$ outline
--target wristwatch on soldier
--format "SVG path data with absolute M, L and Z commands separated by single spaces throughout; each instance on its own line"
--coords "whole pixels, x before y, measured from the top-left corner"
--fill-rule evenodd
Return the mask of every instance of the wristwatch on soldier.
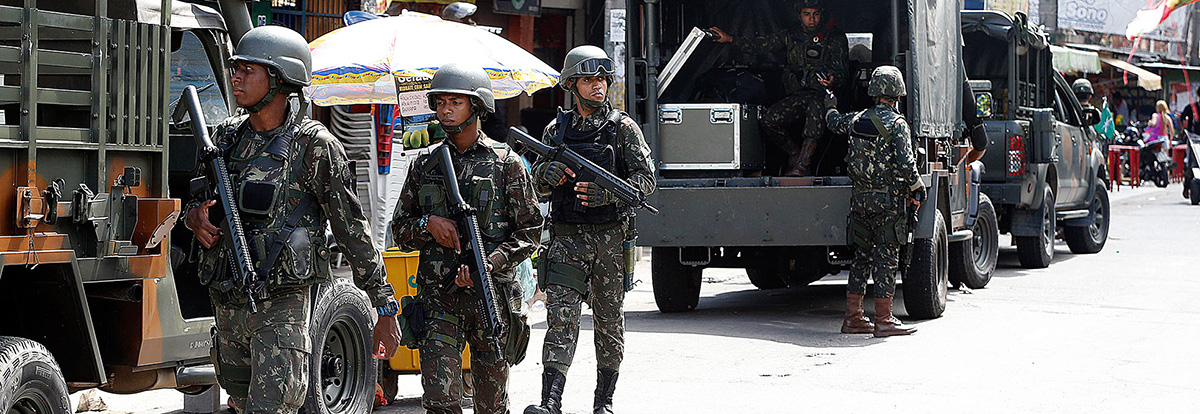
M 377 312 L 379 316 L 396 316 L 400 311 L 399 303 L 392 297 L 386 304 L 382 306 L 376 307 Z
M 425 215 L 420 218 L 416 224 L 416 226 L 422 230 L 423 231 L 427 231 L 427 227 L 429 215 Z

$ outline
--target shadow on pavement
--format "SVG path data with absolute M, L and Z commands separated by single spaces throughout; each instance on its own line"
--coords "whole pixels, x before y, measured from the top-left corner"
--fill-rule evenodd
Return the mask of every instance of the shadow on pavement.
M 690 312 L 674 313 L 662 313 L 656 310 L 644 311 L 626 311 L 626 332 L 698 334 L 753 339 L 820 348 L 862 347 L 884 342 L 882 338 L 874 338 L 867 334 L 841 334 L 840 329 L 845 307 L 845 284 L 834 281 L 821 281 L 809 286 L 759 291 L 747 283 L 747 290 L 725 292 L 712 296 L 702 296 L 697 309 Z M 897 294 L 894 312 L 906 322 L 916 326 L 921 325 L 906 318 L 902 294 Z M 592 330 L 592 316 L 586 313 L 582 318 L 581 329 Z M 869 299 L 864 305 L 868 317 L 874 316 L 873 307 Z M 951 290 L 948 299 L 948 306 L 952 306 L 958 291 Z M 535 328 L 546 329 L 546 323 L 535 324 Z

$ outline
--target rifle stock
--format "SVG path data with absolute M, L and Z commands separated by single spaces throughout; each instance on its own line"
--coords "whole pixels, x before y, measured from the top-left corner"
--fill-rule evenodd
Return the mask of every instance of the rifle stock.
M 451 156 L 449 145 L 453 145 L 448 141 L 444 141 L 442 145 L 436 150 L 439 162 L 443 166 L 444 180 L 451 219 L 455 221 L 462 251 L 459 257 L 460 263 L 467 265 L 473 285 L 473 291 L 476 298 L 476 307 L 482 318 L 483 329 L 486 335 L 490 337 L 497 350 L 501 349 L 499 345 L 499 338 L 502 332 L 501 314 L 495 286 L 488 270 L 486 258 L 475 208 L 465 201 L 458 186 L 457 175 Z
M 256 298 L 265 299 L 264 281 L 259 280 L 257 273 L 253 264 L 236 202 L 233 198 L 232 182 L 227 170 L 224 158 L 219 149 L 213 143 L 209 135 L 196 88 L 190 84 L 184 90 L 177 107 L 172 116 L 177 123 L 182 117 L 180 110 L 185 108 L 191 119 L 191 128 L 198 144 L 203 146 L 202 156 L 205 160 L 210 185 L 195 189 L 207 189 L 208 196 L 214 196 L 221 208 L 222 217 L 215 222 L 222 231 L 222 243 L 230 252 L 229 258 L 232 277 L 219 285 L 218 289 L 224 291 L 235 289 L 243 290 L 248 298 L 248 306 L 251 313 L 257 313 Z M 216 219 L 215 215 L 210 215 L 210 219 Z M 201 177 L 196 180 L 203 180 L 207 177 Z
M 561 162 L 576 173 L 575 181 L 592 182 L 613 194 L 624 203 L 632 207 L 641 207 L 654 214 L 658 213 L 657 209 L 646 202 L 646 195 L 625 180 L 604 169 L 565 146 L 552 147 L 545 144 L 516 127 L 511 127 L 509 137 L 519 142 L 521 147 L 538 155 L 540 159 Z

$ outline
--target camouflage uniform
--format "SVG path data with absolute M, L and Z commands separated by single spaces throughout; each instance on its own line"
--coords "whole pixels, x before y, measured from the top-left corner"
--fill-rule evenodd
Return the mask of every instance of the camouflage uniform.
M 294 413 L 303 403 L 308 381 L 310 286 L 330 278 L 330 250 L 325 241 L 326 222 L 331 226 L 340 250 L 351 264 L 355 284 L 366 291 L 375 307 L 386 304 L 395 292 L 386 281 L 380 255 L 369 239 L 366 219 L 354 190 L 354 178 L 342 145 L 317 121 L 300 120 L 292 101 L 287 122 L 272 131 L 252 131 L 246 115 L 229 118 L 217 127 L 213 141 L 224 153 L 253 263 L 260 268 L 259 277 L 265 278 L 268 299 L 262 301 L 257 313 L 249 313 L 245 292 L 239 289 L 224 291 L 219 286 L 229 276 L 228 250 L 221 247 L 200 250 L 200 280 L 209 287 L 217 318 L 217 340 L 223 384 L 233 397 L 235 404 L 251 413 Z M 264 264 L 269 246 L 287 220 L 306 198 L 309 204 L 278 256 L 275 264 Z M 235 371 L 250 376 L 249 400 L 226 381 L 236 381 Z
M 908 239 L 905 224 L 905 211 L 912 192 L 922 187 L 917 170 L 909 127 L 904 117 L 891 105 L 879 103 L 872 108 L 845 115 L 831 109 L 827 115 L 827 122 L 833 133 L 850 135 L 850 148 L 847 156 L 850 177 L 853 184 L 853 194 L 851 200 L 851 228 L 847 237 L 853 238 L 857 247 L 849 278 L 848 293 L 865 295 L 869 276 L 875 280 L 874 298 L 891 298 L 895 290 L 895 272 L 898 266 L 900 245 Z M 881 133 L 869 115 L 873 112 L 888 133 Z
M 847 71 L 848 40 L 844 33 L 834 28 L 817 27 L 810 30 L 803 27 L 789 29 L 765 36 L 750 36 L 739 38 L 734 45 L 746 54 L 760 54 L 786 52 L 787 67 L 783 75 L 784 90 L 788 96 L 768 107 L 761 121 L 768 141 L 793 155 L 804 154 L 802 161 L 803 171 L 807 171 L 809 159 L 814 152 L 824 127 L 823 111 L 824 87 L 818 80 L 818 75 L 824 75 L 832 79 L 831 89 L 836 89 L 843 84 Z M 788 135 L 788 128 L 799 120 L 803 120 L 802 143 L 798 146 Z
M 551 238 L 540 280 L 547 295 L 548 324 L 543 353 L 543 365 L 565 374 L 572 362 L 578 339 L 582 302 L 587 301 L 593 310 L 596 353 L 598 368 L 618 371 L 624 352 L 624 319 L 622 305 L 625 294 L 623 279 L 626 264 L 622 252 L 622 243 L 631 237 L 630 219 L 631 213 L 629 206 L 617 205 L 618 219 L 607 222 L 578 223 L 565 220 L 563 209 L 556 208 L 551 214 Z M 623 114 L 618 117 L 610 116 L 611 105 L 606 103 L 584 119 L 576 111 L 569 114 L 571 130 L 586 133 L 609 127 L 615 128 L 613 147 L 617 159 L 615 172 L 647 195 L 656 189 L 650 150 L 639 127 L 631 118 Z M 538 179 L 537 190 L 540 195 L 551 195 L 555 192 L 565 193 L 573 199 L 574 185 L 570 183 L 554 188 Z M 542 142 L 553 143 L 562 126 L 556 121 L 545 128 Z M 549 162 L 542 160 L 533 165 L 533 171 L 543 171 Z M 583 207 L 585 216 L 601 206 Z M 610 117 L 620 119 L 615 125 L 610 124 Z
M 419 250 L 421 259 L 417 271 L 418 297 L 426 306 L 424 336 L 419 339 L 424 392 L 422 404 L 430 413 L 461 413 L 462 384 L 461 377 L 463 345 L 470 344 L 475 390 L 474 401 L 476 413 L 508 413 L 507 389 L 509 367 L 500 350 L 484 335 L 474 296 L 465 289 L 449 290 L 460 264 L 454 251 L 439 244 L 426 229 L 417 226 L 421 218 L 430 215 L 449 216 L 441 169 L 432 152 L 418 158 L 411 166 L 394 214 L 391 230 L 396 244 L 403 250 Z M 531 178 L 515 153 L 506 145 L 489 139 L 481 131 L 479 140 L 461 154 L 454 146 L 451 151 L 464 199 L 477 209 L 484 244 L 500 298 L 510 312 L 521 311 L 522 292 L 515 274 L 516 266 L 531 256 L 538 246 L 542 222 Z

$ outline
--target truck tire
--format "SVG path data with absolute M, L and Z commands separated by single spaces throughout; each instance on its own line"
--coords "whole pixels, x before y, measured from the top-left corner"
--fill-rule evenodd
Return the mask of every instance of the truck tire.
M 310 328 L 311 345 L 309 385 L 304 410 L 307 414 L 335 414 L 364 413 L 372 410 L 377 373 L 377 363 L 373 356 L 373 340 L 374 310 L 365 294 L 348 280 L 337 277 L 317 286 Z
M 1014 236 L 1017 246 L 1018 258 L 1022 267 L 1029 268 L 1045 268 L 1049 266 L 1053 258 L 1056 227 L 1056 219 L 1054 207 L 1055 200 L 1053 191 L 1047 187 L 1044 192 L 1040 235 L 1034 236 Z
M 65 414 L 71 413 L 68 390 L 60 368 L 51 354 L 44 346 L 36 342 L 22 338 L 0 336 L 0 413 Z
M 759 289 L 766 290 L 784 288 L 788 286 L 781 274 L 770 268 L 756 267 L 751 268 L 746 268 L 746 272 L 752 284 Z
M 972 228 L 973 238 L 966 241 L 951 243 L 949 247 L 949 275 L 952 283 L 960 283 L 971 289 L 982 289 L 989 283 L 997 264 L 999 248 L 999 239 L 998 223 L 993 204 L 985 194 L 980 194 L 977 218 Z
M 679 262 L 679 248 L 671 247 L 653 247 L 651 254 L 651 267 L 653 288 L 656 304 L 661 312 L 666 313 L 691 311 L 697 307 L 701 284 L 702 267 L 694 266 L 685 266 Z
M 1098 183 L 1095 190 L 1095 194 L 1089 206 L 1089 215 L 1092 219 L 1088 225 L 1082 226 L 1064 226 L 1064 238 L 1072 253 L 1079 254 L 1088 254 L 1100 252 L 1103 248 L 1106 242 L 1110 223 L 1111 213 L 1108 194 L 1103 185 Z
M 1190 201 L 1192 205 L 1196 205 L 1200 204 L 1200 178 L 1195 178 L 1189 183 L 1190 187 Z
M 901 280 L 905 307 L 909 316 L 916 319 L 930 319 L 940 317 L 945 310 L 949 283 L 948 276 L 948 246 L 946 225 L 940 210 L 935 210 L 934 236 L 929 239 L 917 239 L 913 242 L 911 263 Z

